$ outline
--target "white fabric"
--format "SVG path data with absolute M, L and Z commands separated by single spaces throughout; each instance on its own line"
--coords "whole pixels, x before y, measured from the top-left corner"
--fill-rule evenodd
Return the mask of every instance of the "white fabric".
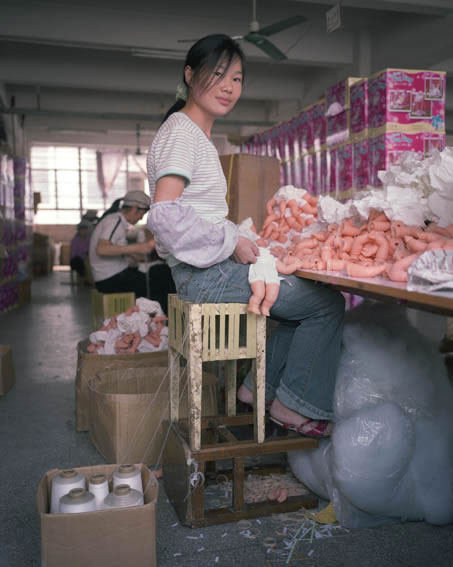
M 156 301 L 142 297 L 137 299 L 136 300 L 136 305 L 140 311 L 148 314 L 152 314 L 154 316 L 160 316 L 164 315 L 160 304 Z
M 89 339 L 92 344 L 97 344 L 104 341 L 104 345 L 98 349 L 97 353 L 99 354 L 112 355 L 116 353 L 115 348 L 115 344 L 117 340 L 121 337 L 122 333 L 120 330 L 115 328 L 116 329 L 110 329 L 107 331 L 97 331 L 90 334 Z
M 138 312 L 134 312 L 128 316 L 124 313 L 118 315 L 117 319 L 118 329 L 122 332 L 128 334 L 132 334 L 138 331 L 141 337 L 143 337 L 147 335 L 149 331 L 150 316 L 146 313 L 140 311 Z
M 124 153 L 120 152 L 96 151 L 97 177 L 98 185 L 102 196 L 105 198 L 113 185 L 121 167 L 122 162 L 124 158 Z
M 174 201 L 161 201 L 152 206 L 149 213 L 147 223 L 156 240 L 156 250 L 159 256 L 165 259 L 171 268 L 181 261 L 200 268 L 208 267 L 229 258 L 236 247 L 238 236 L 238 229 L 236 225 L 226 219 L 220 224 L 214 224 L 198 216 L 193 207 L 184 203 L 183 199 L 178 199 Z
M 108 256 L 99 256 L 96 252 L 96 248 L 99 240 L 110 240 L 111 244 L 124 246 L 128 244 L 126 238 L 126 234 L 129 224 L 120 212 L 111 214 L 103 218 L 96 227 L 90 239 L 89 259 L 94 279 L 97 282 L 111 277 L 126 269 L 128 265 L 124 255 L 107 257 Z
M 259 255 L 255 264 L 250 264 L 249 273 L 249 283 L 253 283 L 257 281 L 264 281 L 266 284 L 271 283 L 275 283 L 279 284 L 282 279 L 278 276 L 278 272 L 276 266 L 276 259 L 267 248 L 259 247 Z

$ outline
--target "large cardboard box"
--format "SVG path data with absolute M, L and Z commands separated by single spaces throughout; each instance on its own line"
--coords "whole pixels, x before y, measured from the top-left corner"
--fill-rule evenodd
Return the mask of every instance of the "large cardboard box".
M 15 374 L 13 362 L 12 349 L 11 345 L 0 345 L 0 396 L 5 395 L 13 386 L 15 382 Z
M 227 199 L 229 210 L 228 219 L 237 224 L 249 217 L 253 219 L 257 230 L 260 230 L 263 224 L 266 212 L 265 204 L 280 187 L 280 163 L 277 158 L 265 156 L 257 156 L 249 154 L 233 154 L 220 156 L 220 160 L 227 182 Z
M 89 432 L 91 441 L 108 462 L 141 462 L 154 466 L 162 464 L 162 457 L 168 431 L 162 424 L 169 419 L 169 395 L 168 390 L 169 378 L 168 367 L 154 367 L 104 371 L 99 373 L 97 377 L 89 382 L 90 414 Z M 217 414 L 216 377 L 203 371 L 202 406 L 202 416 L 212 416 Z M 188 417 L 187 372 L 183 372 L 180 385 L 180 418 Z
M 144 490 L 145 505 L 136 507 L 71 514 L 49 514 L 52 478 L 61 471 L 57 469 L 47 472 L 39 483 L 37 494 L 37 510 L 40 517 L 41 539 L 41 565 L 47 567 L 99 567 L 103 566 L 114 567 L 154 567 L 156 563 L 156 507 L 158 492 L 158 484 L 154 475 L 143 464 L 139 464 L 141 471 Z M 118 464 L 76 468 L 88 478 L 93 474 L 102 473 L 111 478 Z
M 70 251 L 71 243 L 69 242 L 64 242 L 61 244 L 60 255 L 60 265 L 69 265 L 70 263 Z
M 140 368 L 154 366 L 164 366 L 168 365 L 168 350 L 151 353 L 140 353 L 121 355 L 99 355 L 86 352 L 90 340 L 86 339 L 79 342 L 77 346 L 78 357 L 75 384 L 76 418 L 76 427 L 77 431 L 87 431 L 89 427 L 89 397 L 88 384 L 89 380 L 96 377 L 97 373 L 104 370 L 124 368 Z

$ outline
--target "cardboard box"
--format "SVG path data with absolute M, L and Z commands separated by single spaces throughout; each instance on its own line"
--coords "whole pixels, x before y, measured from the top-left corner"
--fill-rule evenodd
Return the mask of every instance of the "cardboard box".
M 4 395 L 12 388 L 15 383 L 15 374 L 13 361 L 12 348 L 10 345 L 0 345 L 0 396 Z
M 158 484 L 154 475 L 143 464 L 139 464 L 142 476 L 145 505 L 136 507 L 71 514 L 49 514 L 52 478 L 61 471 L 57 469 L 47 472 L 39 483 L 36 500 L 38 513 L 40 518 L 41 542 L 41 565 L 47 567 L 125 567 L 154 567 L 156 563 L 156 507 L 158 492 Z M 79 468 L 75 469 L 89 478 L 92 474 L 103 473 L 110 479 L 118 465 L 114 464 Z
M 353 84 L 350 88 L 350 132 L 352 141 L 356 142 L 367 138 L 368 134 L 368 79 L 363 79 Z
M 258 156 L 247 154 L 232 154 L 220 156 L 220 160 L 227 182 L 228 189 L 227 200 L 229 208 L 228 218 L 235 223 L 240 223 L 250 216 L 253 220 L 258 231 L 260 230 L 264 221 L 266 211 L 265 206 L 266 201 L 271 198 L 280 186 L 280 162 L 276 157 Z
M 69 265 L 70 263 L 70 248 L 71 244 L 69 242 L 65 242 L 61 244 L 60 255 L 60 265 Z
M 362 79 L 350 77 L 330 86 L 326 92 L 326 112 L 329 112 L 335 105 L 342 109 L 334 115 L 327 116 L 326 125 L 327 130 L 326 139 L 328 146 L 335 146 L 349 141 L 351 136 L 351 100 L 350 91 L 352 86 Z
M 167 431 L 161 424 L 169 418 L 168 367 L 154 367 L 104 371 L 99 373 L 97 377 L 89 382 L 90 418 L 89 433 L 91 441 L 108 462 L 130 462 L 139 461 L 153 466 L 162 464 L 163 451 L 167 436 Z M 202 406 L 202 415 L 207 416 L 217 415 L 216 377 L 203 371 Z M 188 414 L 187 372 L 183 374 L 181 382 L 180 418 L 186 418 Z
M 444 133 L 435 134 L 426 132 L 420 132 L 415 134 L 398 132 L 386 132 L 369 140 L 370 170 L 370 184 L 376 188 L 382 185 L 378 177 L 378 172 L 382 170 L 386 170 L 393 164 L 398 163 L 403 153 L 409 151 L 413 152 L 418 160 L 431 156 L 434 149 L 441 151 L 445 146 L 446 138 Z
M 89 397 L 88 384 L 89 380 L 95 378 L 98 372 L 105 370 L 123 368 L 138 368 L 154 366 L 168 366 L 168 352 L 167 350 L 150 353 L 140 353 L 120 355 L 101 355 L 88 353 L 86 349 L 89 343 L 88 338 L 78 343 L 77 348 L 78 357 L 75 384 L 76 416 L 76 427 L 77 431 L 87 431 L 89 428 Z
M 386 126 L 388 132 L 403 128 L 406 133 L 421 131 L 437 133 L 445 131 L 445 109 L 446 73 L 442 71 L 396 69 L 390 68 L 375 73 L 369 80 L 368 89 L 369 97 L 368 101 L 369 107 L 368 126 L 374 130 Z M 375 137 L 375 132 L 371 132 L 371 136 Z

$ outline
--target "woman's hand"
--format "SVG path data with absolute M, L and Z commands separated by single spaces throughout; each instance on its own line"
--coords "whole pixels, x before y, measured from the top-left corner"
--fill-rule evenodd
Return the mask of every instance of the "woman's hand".
M 153 239 L 141 243 L 137 243 L 135 246 L 136 248 L 135 252 L 141 254 L 147 254 L 153 251 L 155 247 L 155 242 Z
M 257 245 L 249 239 L 245 237 L 239 236 L 235 249 L 233 253 L 233 258 L 237 263 L 244 264 L 256 263 L 259 252 Z

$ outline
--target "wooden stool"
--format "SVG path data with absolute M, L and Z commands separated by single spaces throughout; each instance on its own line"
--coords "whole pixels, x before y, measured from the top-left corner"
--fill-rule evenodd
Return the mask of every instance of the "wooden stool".
M 265 436 L 265 363 L 266 317 L 249 313 L 247 304 L 231 303 L 209 303 L 199 304 L 181 300 L 177 295 L 170 293 L 168 307 L 170 391 L 170 421 L 178 422 L 180 367 L 180 354 L 187 360 L 188 370 L 190 447 L 194 451 L 199 451 L 201 444 L 201 413 L 202 365 L 203 361 L 225 361 L 225 379 L 226 413 L 229 417 L 236 415 L 237 359 L 253 359 L 255 372 L 254 403 L 254 433 L 256 442 L 263 443 Z
M 99 329 L 103 324 L 104 320 L 125 311 L 130 307 L 135 305 L 135 293 L 131 292 L 124 293 L 104 294 L 96 290 L 92 290 L 91 297 L 92 308 L 93 326 L 94 330 Z
M 291 433 L 283 437 L 265 438 L 265 348 L 266 318 L 249 313 L 247 304 L 199 304 L 183 301 L 175 295 L 169 295 L 168 310 L 169 343 L 170 399 L 170 420 L 164 427 L 167 431 L 163 457 L 165 490 L 182 523 L 193 527 L 197 527 L 298 510 L 302 507 L 307 508 L 317 507 L 317 497 L 309 492 L 302 495 L 289 497 L 285 502 L 265 501 L 252 504 L 245 501 L 246 482 L 248 473 L 267 475 L 271 472 L 285 472 L 281 465 L 253 466 L 252 470 L 246 468 L 246 458 L 282 453 L 290 451 L 316 448 L 319 444 L 317 440 Z M 226 360 L 226 415 L 201 417 L 201 374 L 203 361 Z M 241 358 L 254 358 L 255 372 L 254 401 L 254 414 L 248 413 L 236 414 L 236 361 Z M 213 483 L 212 475 L 216 478 L 217 463 L 232 459 L 232 470 L 226 473 L 232 481 L 232 506 L 206 509 L 205 488 Z M 180 419 L 178 414 L 179 394 L 180 356 L 185 357 L 187 364 L 189 399 L 189 420 Z M 229 428 L 249 428 L 254 424 L 254 439 L 241 439 Z

